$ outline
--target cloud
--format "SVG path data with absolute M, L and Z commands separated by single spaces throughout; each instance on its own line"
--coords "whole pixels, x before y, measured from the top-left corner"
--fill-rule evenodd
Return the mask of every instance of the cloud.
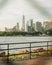
M 49 11 L 47 11 L 45 7 L 44 8 L 41 4 L 40 5 L 38 1 L 34 0 L 28 0 L 26 1 L 30 1 L 29 2 L 32 6 L 32 7 L 36 8 L 39 13 L 40 11 L 40 15 L 41 15 L 49 19 L 52 19 L 52 16 Z M 47 6 L 46 4 L 45 6 Z
M 0 0 L 0 9 L 2 9 L 6 4 L 8 0 Z

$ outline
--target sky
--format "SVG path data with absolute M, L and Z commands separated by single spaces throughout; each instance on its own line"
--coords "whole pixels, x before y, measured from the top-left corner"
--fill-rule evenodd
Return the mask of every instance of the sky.
M 25 17 L 26 21 L 30 19 L 33 19 L 35 23 L 35 21 L 40 21 L 41 22 L 47 20 L 52 20 L 52 0 L 0 0 L 0 30 L 4 30 L 5 28 L 6 27 L 11 28 L 16 25 L 17 22 L 21 23 L 20 24 L 21 27 L 22 25 L 22 16 L 25 15 Z

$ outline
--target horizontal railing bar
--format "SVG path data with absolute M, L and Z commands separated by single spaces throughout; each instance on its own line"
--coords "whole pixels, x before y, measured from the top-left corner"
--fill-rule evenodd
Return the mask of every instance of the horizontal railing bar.
M 19 49 L 24 49 L 29 48 L 31 47 L 23 47 L 19 48 L 12 48 L 8 50 Z M 32 49 L 34 47 L 34 48 L 37 47 L 47 47 L 47 45 L 42 46 L 31 46 Z
M 23 49 L 30 48 L 30 47 L 23 47 L 19 48 L 9 48 L 9 51 L 10 50 L 21 49 Z M 44 46 L 31 46 L 31 49 L 32 48 L 41 47 L 47 47 L 47 45 L 42 45 Z M 8 50 L 8 49 L 0 49 L 0 51 L 3 51 Z M 52 46 L 52 45 L 48 45 L 48 46 Z
M 19 49 L 23 49 L 30 48 L 30 47 L 23 47 L 19 48 L 12 48 L 8 50 Z M 42 45 L 44 46 L 31 46 L 31 49 L 32 48 L 41 47 L 47 47 L 47 45 Z
M 42 47 L 47 47 L 47 45 L 42 45 L 44 46 L 32 46 L 31 48 Z
M 9 48 L 9 49 L 10 50 L 19 49 L 25 49 L 30 47 L 22 47 L 20 48 Z M 30 48 L 40 47 L 47 47 L 47 45 L 42 45 L 44 46 L 30 46 L 32 47 Z M 6 49 L 0 49 L 0 51 L 8 50 Z
M 48 42 L 52 42 L 52 41 L 39 41 L 35 42 L 24 42 L 12 43 L 8 43 L 0 44 L 1 45 L 8 45 L 19 44 L 24 44 L 35 43 L 41 43 Z
M 9 48 L 10 51 L 11 50 L 18 49 L 22 49 L 31 48 L 29 47 L 23 47 L 19 48 Z M 7 49 L 0 49 L 0 51 L 7 50 L 9 50 Z

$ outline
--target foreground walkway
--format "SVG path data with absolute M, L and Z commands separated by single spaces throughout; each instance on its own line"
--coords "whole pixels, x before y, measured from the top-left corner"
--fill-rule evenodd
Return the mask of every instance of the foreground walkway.
M 14 61 L 14 63 L 16 63 L 18 65 L 52 65 L 52 57 L 39 57 L 39 58 L 28 60 L 21 61 L 17 62 L 19 61 Z
M 0 65 L 19 65 L 17 64 L 12 63 L 14 62 L 9 62 L 9 63 L 2 61 L 0 61 Z
M 2 61 L 0 61 L 0 65 L 8 65 Z
M 5 63 L 7 62 L 0 61 L 0 65 L 52 65 L 52 57 L 40 57 L 33 59 L 29 60 L 25 60 L 19 61 L 15 60 L 10 62 L 11 63 Z

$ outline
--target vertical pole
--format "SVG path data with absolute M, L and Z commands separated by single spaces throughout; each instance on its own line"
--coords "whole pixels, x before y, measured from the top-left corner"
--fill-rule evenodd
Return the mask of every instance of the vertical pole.
M 7 63 L 9 63 L 9 43 L 7 46 Z
M 30 44 L 30 60 L 31 58 L 31 42 Z
M 48 47 L 48 40 L 47 43 L 47 57 L 48 55 L 48 50 L 49 52 Z

